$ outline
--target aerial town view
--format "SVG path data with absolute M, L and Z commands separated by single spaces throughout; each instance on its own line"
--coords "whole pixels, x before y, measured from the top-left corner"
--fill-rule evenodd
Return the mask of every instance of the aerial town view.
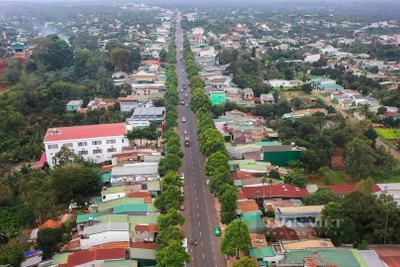
M 340 0 L 328 1 L 306 0 L 190 1 L 176 0 L 110 1 L 88 0 L 0 0 L 0 267 L 352 267 L 400 267 L 400 1 Z

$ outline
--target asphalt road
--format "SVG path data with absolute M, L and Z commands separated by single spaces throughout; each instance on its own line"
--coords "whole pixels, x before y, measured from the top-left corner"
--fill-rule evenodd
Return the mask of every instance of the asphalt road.
M 183 46 L 183 36 L 179 23 L 182 15 L 178 12 L 178 21 L 176 29 L 177 61 L 176 67 L 178 75 L 178 90 L 183 89 L 182 83 L 186 84 L 187 89 L 180 93 L 180 100 L 185 100 L 185 105 L 179 105 L 177 109 L 180 126 L 178 128 L 178 133 L 181 137 L 184 154 L 182 171 L 185 173 L 185 199 L 183 215 L 187 218 L 183 228 L 185 235 L 188 239 L 189 252 L 192 260 L 188 265 L 190 267 L 222 267 L 227 265 L 223 255 L 220 252 L 220 237 L 216 237 L 214 233 L 214 228 L 218 226 L 218 221 L 215 209 L 213 197 L 206 183 L 207 178 L 203 171 L 205 160 L 200 152 L 197 137 L 197 119 L 194 113 L 190 109 L 190 105 L 186 108 L 186 103 L 190 104 L 190 89 L 188 85 L 188 78 L 185 69 L 184 61 L 180 61 L 184 54 L 179 51 Z M 190 146 L 185 148 L 184 141 L 185 136 L 188 136 L 190 140 Z M 197 246 L 190 245 L 190 239 L 197 239 Z M 181 121 L 185 116 L 186 122 Z M 184 135 L 184 130 L 188 132 Z M 187 93 L 187 98 L 184 97 Z

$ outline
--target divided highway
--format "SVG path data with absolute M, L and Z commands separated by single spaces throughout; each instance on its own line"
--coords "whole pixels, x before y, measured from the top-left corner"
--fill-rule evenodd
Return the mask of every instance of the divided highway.
M 184 91 L 180 95 L 180 100 L 184 100 L 185 105 L 179 105 L 177 109 L 179 122 L 178 133 L 181 137 L 184 155 L 182 171 L 185 176 L 185 210 L 182 212 L 186 219 L 183 229 L 188 241 L 189 252 L 192 260 L 188 265 L 190 267 L 222 267 L 227 265 L 223 255 L 220 252 L 220 237 L 215 237 L 214 228 L 218 226 L 218 222 L 213 197 L 206 183 L 207 178 L 204 173 L 204 167 L 205 159 L 201 154 L 199 149 L 197 137 L 197 118 L 190 108 L 190 89 L 184 61 L 181 49 L 183 49 L 183 33 L 180 27 L 181 13 L 178 11 L 177 18 L 176 34 L 177 56 L 177 62 L 176 66 L 178 77 L 178 90 Z M 186 147 L 184 143 L 184 137 L 189 137 L 190 141 L 190 146 Z M 190 239 L 197 240 L 197 246 L 190 245 Z M 183 89 L 183 84 L 186 84 L 186 90 Z M 184 133 L 185 129 L 187 132 L 186 136 Z M 184 95 L 187 94 L 187 99 Z M 185 117 L 185 122 L 182 121 Z

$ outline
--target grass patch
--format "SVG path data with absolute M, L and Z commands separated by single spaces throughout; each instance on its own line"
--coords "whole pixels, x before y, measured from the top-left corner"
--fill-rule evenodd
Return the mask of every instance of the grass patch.
M 332 175 L 332 180 L 331 180 L 329 185 L 337 185 L 348 184 L 346 177 L 346 174 L 342 171 L 331 171 Z M 322 185 L 326 185 L 322 178 L 320 178 L 318 174 L 316 174 L 312 176 L 310 180 L 310 184 L 314 184 L 322 186 Z
M 377 131 L 378 136 L 385 140 L 395 140 L 396 138 L 400 133 L 400 129 L 398 128 L 375 128 L 376 133 Z

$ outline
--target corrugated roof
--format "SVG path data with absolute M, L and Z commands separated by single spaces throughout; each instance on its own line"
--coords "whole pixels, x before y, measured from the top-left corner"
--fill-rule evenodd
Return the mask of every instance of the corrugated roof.
M 96 224 L 92 226 L 88 226 L 84 228 L 84 233 L 90 235 L 103 232 L 110 231 L 129 231 L 129 223 L 125 222 L 110 222 L 108 223 Z
M 97 213 L 91 213 L 89 214 L 82 214 L 77 216 L 76 223 L 80 223 L 89 222 L 90 219 L 92 219 L 92 220 L 97 218 Z
M 302 198 L 308 195 L 309 194 L 306 189 L 302 188 L 297 188 L 296 190 L 296 187 L 291 185 L 264 185 L 266 194 L 265 195 L 266 198 L 275 198 L 279 197 L 288 198 Z M 263 198 L 262 194 L 258 194 L 257 192 L 263 192 L 263 186 L 244 186 L 242 189 L 246 197 L 252 199 Z
M 254 257 L 258 259 L 261 259 L 265 257 L 273 257 L 276 255 L 274 250 L 272 246 L 265 246 L 267 247 L 251 248 L 249 250 L 249 255 L 250 257 Z
M 146 204 L 124 204 L 115 207 L 113 213 L 115 214 L 127 212 L 147 212 L 148 205 Z
M 125 249 L 121 248 L 116 248 L 114 249 L 112 248 L 110 249 L 85 250 L 76 252 L 69 255 L 67 267 L 73 267 L 84 264 L 89 263 L 96 260 L 100 260 L 121 259 L 119 260 L 125 259 Z
M 103 263 L 102 267 L 138 267 L 138 262 L 134 260 L 107 260 Z
M 130 252 L 131 259 L 144 259 L 155 260 L 156 258 L 156 249 L 148 249 L 136 248 L 132 248 L 131 247 Z
M 98 211 L 100 212 L 105 210 L 109 210 L 121 205 L 128 204 L 144 204 L 144 198 L 133 198 L 123 197 L 125 198 L 121 198 L 105 202 L 99 203 L 98 204 Z

